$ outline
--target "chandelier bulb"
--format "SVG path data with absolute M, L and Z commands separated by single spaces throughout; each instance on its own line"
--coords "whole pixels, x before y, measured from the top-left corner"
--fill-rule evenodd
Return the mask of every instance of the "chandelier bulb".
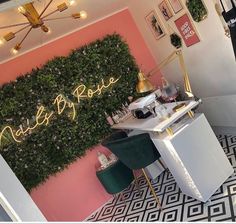
M 0 46 L 4 44 L 5 44 L 6 41 L 5 40 L 3 37 L 0 37 Z
M 11 50 L 12 54 L 16 55 L 18 52 L 18 50 L 17 50 L 14 48 Z
M 19 6 L 18 9 L 19 12 L 23 14 L 27 13 L 26 12 L 25 8 L 23 6 Z
M 18 44 L 13 48 L 11 50 L 12 54 L 16 55 L 20 49 L 22 47 L 20 46 L 22 45 Z
M 69 5 L 71 6 L 75 4 L 76 2 L 76 0 L 69 0 Z
M 46 33 L 50 32 L 49 31 L 49 28 L 43 24 L 41 26 L 41 30 Z
M 11 53 L 15 55 L 18 54 L 19 50 L 18 50 L 14 48 L 12 48 L 11 51 Z
M 85 11 L 80 11 L 80 18 L 82 19 L 86 19 L 87 17 L 87 12 Z
M 51 34 L 51 32 L 52 32 L 50 27 L 46 27 L 48 28 L 48 31 L 46 32 L 47 36 L 49 34 Z

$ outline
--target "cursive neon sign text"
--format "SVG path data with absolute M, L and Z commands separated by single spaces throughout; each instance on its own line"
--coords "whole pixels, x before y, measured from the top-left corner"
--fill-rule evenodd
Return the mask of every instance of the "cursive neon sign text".
M 56 107 L 56 111 L 52 111 L 48 112 L 44 106 L 40 106 L 37 111 L 35 116 L 35 120 L 33 125 L 30 125 L 28 119 L 27 120 L 27 124 L 25 128 L 21 124 L 18 129 L 15 130 L 15 129 L 8 125 L 3 128 L 0 134 L 0 145 L 2 145 L 2 139 L 8 139 L 9 141 L 9 134 L 15 142 L 21 142 L 23 137 L 27 134 L 29 134 L 34 130 L 40 126 L 44 125 L 46 126 L 49 124 L 53 117 L 53 115 L 61 115 L 67 109 L 71 109 L 72 111 L 72 117 L 71 115 L 72 120 L 74 120 L 76 116 L 76 104 L 68 99 L 62 94 L 59 94 L 53 101 L 53 105 L 57 106 Z M 81 99 L 90 99 L 97 95 L 98 96 L 102 94 L 102 91 L 108 88 L 112 85 L 116 83 L 120 78 L 120 77 L 116 79 L 112 77 L 111 77 L 106 85 L 105 82 L 102 78 L 101 83 L 102 84 L 98 84 L 95 90 L 88 88 L 83 84 L 79 85 L 72 93 L 77 99 L 77 101 L 79 104 Z

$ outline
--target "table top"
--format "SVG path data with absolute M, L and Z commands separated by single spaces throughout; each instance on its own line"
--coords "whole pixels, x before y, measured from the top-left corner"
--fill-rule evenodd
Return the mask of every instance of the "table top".
M 176 106 L 176 102 L 172 103 L 168 103 L 164 104 L 166 107 L 168 112 L 172 115 L 167 119 L 163 121 L 160 121 L 158 117 L 153 117 L 151 116 L 145 119 L 139 119 L 135 118 L 132 116 L 130 117 L 126 120 L 120 123 L 116 124 L 111 127 L 114 129 L 130 129 L 147 131 L 162 132 L 180 118 L 184 116 L 188 112 L 199 104 L 199 102 L 195 101 L 184 101 L 187 105 L 178 111 L 174 113 L 172 109 Z M 183 102 L 177 102 L 178 104 Z

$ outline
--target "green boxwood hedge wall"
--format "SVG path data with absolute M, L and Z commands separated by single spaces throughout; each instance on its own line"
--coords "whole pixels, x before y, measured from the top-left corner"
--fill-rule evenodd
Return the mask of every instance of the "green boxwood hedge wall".
M 48 126 L 42 125 L 27 135 L 21 143 L 17 143 L 13 141 L 2 144 L 1 153 L 24 186 L 29 191 L 40 183 L 46 180 L 49 176 L 62 170 L 69 164 L 79 157 L 85 155 L 85 151 L 98 143 L 112 131 L 106 120 L 104 114 L 104 110 L 108 113 L 120 108 L 130 95 L 135 96 L 135 84 L 136 86 L 138 68 L 133 57 L 131 55 L 128 46 L 117 33 L 105 37 L 92 43 L 72 51 L 68 57 L 57 57 L 52 60 L 47 62 L 43 67 L 34 69 L 31 72 L 21 76 L 13 82 L 3 85 L 0 90 L 0 123 L 1 131 L 6 125 L 10 125 L 16 129 L 21 125 L 26 128 L 27 119 L 33 120 L 39 106 L 43 105 L 49 110 L 56 110 L 56 106 L 52 104 L 55 98 L 59 93 L 63 94 L 72 101 L 76 103 L 76 98 L 71 94 L 75 87 L 83 83 L 88 87 L 92 89 L 101 83 L 101 79 L 108 80 L 112 76 L 116 78 L 121 77 L 119 81 L 107 89 L 99 96 L 95 96 L 91 99 L 81 100 L 76 109 L 77 113 L 76 119 L 73 121 L 64 113 L 55 117 Z

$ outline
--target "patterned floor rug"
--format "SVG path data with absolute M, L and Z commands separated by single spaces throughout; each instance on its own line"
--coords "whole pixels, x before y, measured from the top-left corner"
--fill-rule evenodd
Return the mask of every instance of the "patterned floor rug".
M 235 173 L 230 177 L 227 180 L 210 199 L 207 203 L 203 203 L 185 195 L 180 190 L 170 172 L 165 172 L 160 175 L 157 181 L 152 183 L 161 203 L 163 210 L 158 209 L 157 205 L 143 177 L 139 178 L 139 183 L 141 190 L 141 198 L 133 183 L 129 188 L 124 191 L 125 202 L 122 200 L 120 195 L 110 201 L 98 211 L 91 215 L 86 221 L 111 221 L 109 222 L 121 221 L 125 222 L 132 221 L 138 222 L 153 221 L 199 221 L 203 222 L 214 221 L 236 221 L 236 178 Z M 236 171 L 236 136 L 228 135 L 219 135 L 218 138 L 230 162 Z

